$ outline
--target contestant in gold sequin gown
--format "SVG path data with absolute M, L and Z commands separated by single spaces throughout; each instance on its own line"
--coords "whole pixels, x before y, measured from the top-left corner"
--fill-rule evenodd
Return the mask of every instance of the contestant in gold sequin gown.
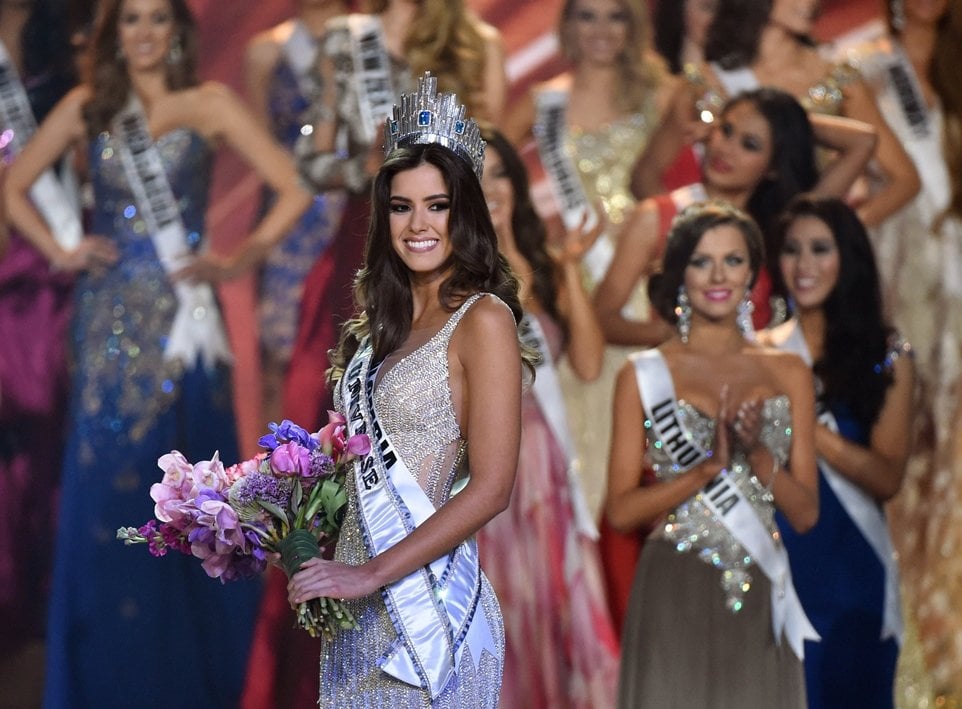
M 632 168 L 658 122 L 667 97 L 667 71 L 659 57 L 649 50 L 650 30 L 647 7 L 637 0 L 611 0 L 600 5 L 565 0 L 559 22 L 561 49 L 574 68 L 536 87 L 526 99 L 518 104 L 504 124 L 504 132 L 517 146 L 529 139 L 539 120 L 537 105 L 539 94 L 548 91 L 565 95 L 565 132 L 563 148 L 577 172 L 588 203 L 603 210 L 609 225 L 594 253 L 608 252 L 609 256 L 583 261 L 584 282 L 590 295 L 602 277 L 624 217 L 635 201 L 628 187 Z M 608 347 L 601 376 L 591 383 L 580 382 L 564 361 L 559 367 L 579 471 L 590 510 L 598 510 L 603 496 L 611 422 L 610 403 L 613 377 L 628 350 Z M 642 286 L 630 308 L 640 316 L 647 316 L 647 300 Z M 550 212 L 558 209 L 556 202 L 539 206 L 539 211 Z

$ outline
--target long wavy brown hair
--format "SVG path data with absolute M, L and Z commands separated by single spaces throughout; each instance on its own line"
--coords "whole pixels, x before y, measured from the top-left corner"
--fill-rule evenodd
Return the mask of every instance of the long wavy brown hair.
M 85 108 L 85 117 L 89 134 L 94 136 L 108 128 L 113 118 L 125 106 L 131 87 L 130 78 L 120 51 L 118 29 L 124 0 L 108 0 L 101 8 L 88 50 L 88 75 L 85 80 L 92 90 L 92 96 Z M 167 0 L 174 18 L 175 28 L 174 43 L 180 47 L 179 61 L 166 63 L 167 85 L 173 91 L 197 85 L 197 34 L 195 22 L 188 6 L 186 0 Z
M 664 62 L 651 48 L 651 26 L 646 4 L 638 0 L 619 0 L 628 20 L 628 34 L 625 50 L 619 58 L 620 68 L 620 88 L 616 96 L 616 106 L 627 112 L 637 112 L 643 110 L 646 102 L 652 98 L 662 84 L 667 72 Z M 571 36 L 571 26 L 578 0 L 566 0 L 561 12 L 559 28 L 562 54 L 575 65 L 579 60 Z
M 390 228 L 390 200 L 392 179 L 399 173 L 426 164 L 436 167 L 444 177 L 450 199 L 448 230 L 453 250 L 448 260 L 449 274 L 440 286 L 439 297 L 444 308 L 452 313 L 472 293 L 493 293 L 508 305 L 518 323 L 523 314 L 518 295 L 518 283 L 505 258 L 499 253 L 497 238 L 479 181 L 466 161 L 440 145 L 432 143 L 406 146 L 392 152 L 377 173 L 372 188 L 371 217 L 365 249 L 365 261 L 355 280 L 354 294 L 359 313 L 357 318 L 344 324 L 338 346 L 331 356 L 332 367 L 327 374 L 330 383 L 338 380 L 364 337 L 370 335 L 373 348 L 373 360 L 377 363 L 400 346 L 410 333 L 413 308 L 409 270 L 394 250 Z M 522 350 L 524 362 L 530 366 L 530 356 Z
M 930 80 L 941 102 L 944 120 L 943 152 L 950 178 L 951 194 L 949 204 L 942 218 L 951 216 L 962 220 L 962 83 L 959 79 L 958 68 L 962 62 L 962 44 L 959 39 L 962 35 L 962 4 L 955 1 L 948 3 L 947 11 L 940 20 L 930 68 Z
M 495 119 L 487 114 L 487 107 L 484 103 L 484 83 L 486 52 L 485 41 L 479 29 L 479 20 L 465 5 L 464 0 L 422 0 L 405 42 L 404 52 L 413 76 L 421 76 L 426 70 L 438 77 L 439 91 L 456 93 L 465 104 L 469 115 Z M 371 0 L 369 5 L 371 13 L 380 14 L 386 10 L 390 0 Z

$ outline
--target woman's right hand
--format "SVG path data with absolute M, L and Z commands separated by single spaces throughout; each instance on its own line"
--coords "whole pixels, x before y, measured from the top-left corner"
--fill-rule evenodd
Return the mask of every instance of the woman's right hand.
M 72 273 L 97 269 L 115 264 L 119 258 L 119 254 L 114 243 L 107 238 L 99 235 L 89 235 L 84 237 L 76 247 L 68 252 L 64 250 L 52 260 L 51 265 L 54 270 Z

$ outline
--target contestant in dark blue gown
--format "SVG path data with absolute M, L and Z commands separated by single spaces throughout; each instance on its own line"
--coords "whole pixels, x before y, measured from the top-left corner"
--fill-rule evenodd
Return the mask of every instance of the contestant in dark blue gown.
M 143 524 L 154 514 L 149 488 L 163 477 L 156 460 L 174 448 L 194 462 L 209 459 L 216 451 L 227 465 L 238 461 L 230 370 L 231 356 L 212 286 L 258 265 L 309 205 L 310 197 L 299 185 L 292 160 L 225 85 L 196 81 L 196 32 L 186 0 L 114 0 L 102 3 L 91 45 L 92 79 L 58 102 L 7 174 L 5 195 L 12 224 L 59 270 L 78 273 L 72 326 L 73 363 L 68 428 L 47 637 L 45 708 L 54 709 L 185 707 L 233 707 L 238 704 L 260 588 L 259 580 L 239 580 L 223 585 L 205 574 L 199 559 L 174 553 L 153 559 L 144 548 L 128 548 L 115 538 L 118 527 Z M 206 250 L 205 223 L 213 144 L 232 146 L 278 195 L 273 205 L 229 258 Z M 29 184 L 62 154 L 79 147 L 85 149 L 94 204 L 89 232 L 75 249 L 61 248 L 28 199 Z M 188 328 L 174 330 L 175 315 L 182 306 Z M 163 264 L 157 253 L 177 253 Z M 156 172 L 143 166 L 156 157 Z M 188 284 L 175 292 L 174 280 Z
M 821 642 L 805 642 L 806 689 L 810 708 L 870 707 L 880 709 L 894 706 L 894 679 L 902 632 L 895 558 L 882 505 L 900 489 L 908 453 L 915 371 L 908 345 L 883 320 L 878 276 L 871 246 L 863 224 L 849 207 L 837 199 L 799 198 L 792 204 L 774 232 L 776 286 L 793 301 L 796 317 L 760 337 L 797 354 L 813 366 L 820 409 L 815 441 L 819 462 L 819 518 L 815 528 L 800 536 L 779 518 L 779 524 L 789 556 L 795 586 L 808 616 L 821 637 Z
M 207 576 L 196 558 L 174 554 L 155 560 L 142 548 L 128 548 L 115 539 L 117 527 L 140 524 L 154 516 L 149 487 L 161 479 L 157 458 L 175 448 L 192 461 L 208 459 L 216 449 L 227 464 L 239 460 L 229 369 L 224 363 L 208 370 L 199 360 L 189 367 L 162 357 L 178 302 L 137 211 L 111 136 L 92 141 L 88 152 L 95 203 L 91 232 L 111 237 L 120 254 L 116 265 L 101 273 L 88 273 L 79 278 L 73 325 L 74 373 L 48 635 L 46 705 L 50 707 L 166 706 L 231 707 L 239 694 L 260 586 L 252 580 L 223 585 Z M 180 128 L 161 137 L 157 144 L 186 227 L 196 239 L 204 232 L 211 153 L 200 136 Z
M 821 471 L 819 477 L 820 514 L 817 526 L 805 535 L 796 534 L 779 516 L 779 525 L 789 556 L 796 588 L 808 616 L 822 638 L 818 643 L 807 642 L 805 649 L 806 679 L 810 709 L 861 706 L 881 709 L 893 706 L 893 685 L 899 646 L 894 636 L 881 640 L 885 581 L 885 573 L 880 560 L 842 505 Z M 868 446 L 867 430 L 849 412 L 835 409 L 840 436 L 861 446 Z

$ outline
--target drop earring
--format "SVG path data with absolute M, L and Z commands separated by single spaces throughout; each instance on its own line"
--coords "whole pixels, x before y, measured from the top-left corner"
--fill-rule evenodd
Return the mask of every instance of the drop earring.
M 736 323 L 739 331 L 745 336 L 749 336 L 754 332 L 754 328 L 752 320 L 752 315 L 754 311 L 754 305 L 750 298 L 750 292 L 747 288 L 737 307 Z
M 680 338 L 684 344 L 688 343 L 691 326 L 691 322 L 692 312 L 689 297 L 683 284 L 679 288 L 674 311 L 677 318 L 676 325 Z

